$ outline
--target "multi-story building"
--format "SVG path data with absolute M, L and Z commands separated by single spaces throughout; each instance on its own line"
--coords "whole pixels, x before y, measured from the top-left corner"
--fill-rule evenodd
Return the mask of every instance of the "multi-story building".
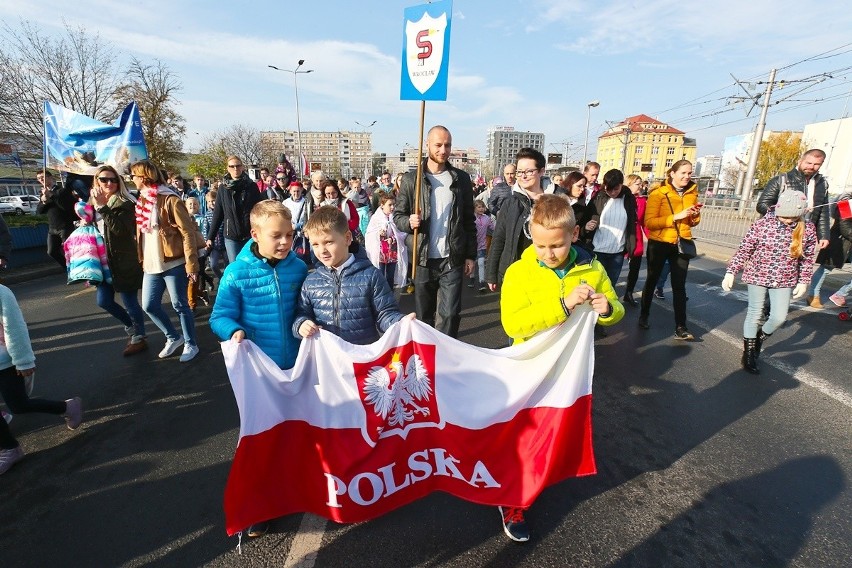
M 339 131 L 334 132 L 302 131 L 301 136 L 301 144 L 302 152 L 312 169 L 321 169 L 330 176 L 346 176 L 357 175 L 362 176 L 365 171 L 371 171 L 372 155 L 371 132 Z M 299 142 L 297 131 L 271 131 L 261 133 L 261 142 L 274 153 L 285 153 L 289 156 L 298 157 Z
M 694 174 L 697 177 L 712 178 L 714 179 L 718 178 L 721 168 L 721 156 L 713 155 L 708 155 L 696 159 L 695 163 Z
M 620 169 L 625 175 L 636 174 L 645 179 L 663 179 L 667 170 L 678 160 L 685 159 L 695 163 L 697 147 L 694 139 L 685 137 L 685 133 L 667 124 L 654 119 L 644 114 L 640 114 L 626 119 L 610 128 L 599 137 L 596 160 L 601 165 L 602 173 L 610 169 Z
M 533 148 L 543 153 L 545 145 L 545 134 L 526 131 L 519 131 L 509 126 L 496 126 L 489 129 L 487 133 L 486 147 L 485 174 L 489 175 L 499 175 L 502 171 L 503 166 L 508 163 L 514 163 L 518 151 L 523 148 Z

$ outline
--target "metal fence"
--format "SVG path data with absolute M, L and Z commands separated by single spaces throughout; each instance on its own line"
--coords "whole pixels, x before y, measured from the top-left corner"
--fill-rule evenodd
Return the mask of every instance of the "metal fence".
M 725 199 L 706 199 L 701 210 L 701 221 L 699 225 L 692 228 L 692 234 L 696 239 L 733 248 L 737 248 L 751 225 L 759 216 L 755 208 L 757 199 L 744 201 Z

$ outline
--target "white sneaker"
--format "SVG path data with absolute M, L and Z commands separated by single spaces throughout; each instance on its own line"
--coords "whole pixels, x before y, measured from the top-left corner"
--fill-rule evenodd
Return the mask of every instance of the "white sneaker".
M 186 344 L 184 347 L 183 352 L 179 359 L 181 363 L 182 362 L 187 362 L 191 360 L 199 353 L 199 349 L 196 345 Z
M 124 330 L 127 335 L 129 336 L 133 336 L 134 334 L 134 328 L 131 324 L 131 326 L 124 326 Z
M 11 423 L 11 422 L 13 418 L 13 414 L 4 410 L 0 410 L 0 415 L 2 415 L 2 418 L 7 424 Z
M 18 461 L 23 458 L 24 454 L 23 449 L 19 446 L 11 449 L 0 449 L 0 474 L 4 473 Z
M 184 340 L 181 338 L 174 340 L 168 340 L 158 356 L 160 358 L 166 358 L 170 356 L 176 352 L 178 348 L 184 344 Z

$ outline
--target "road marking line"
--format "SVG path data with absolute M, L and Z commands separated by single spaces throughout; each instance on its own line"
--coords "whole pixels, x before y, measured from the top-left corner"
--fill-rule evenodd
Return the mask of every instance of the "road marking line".
M 852 409 L 852 395 L 812 373 L 777 359 L 760 359 L 761 362 L 790 375 L 795 379 L 804 384 L 813 388 L 834 400 Z M 709 330 L 710 334 L 742 350 L 742 339 L 694 317 L 690 317 L 696 324 Z M 737 291 L 725 293 L 721 291 L 721 287 L 699 285 L 697 286 L 707 291 L 717 290 L 720 296 L 724 294 L 735 297 L 739 300 L 747 302 L 747 293 L 744 299 L 742 294 Z M 666 304 L 654 303 L 672 313 L 674 308 Z M 806 307 L 806 309 L 816 310 Z
M 315 564 L 327 523 L 326 519 L 309 513 L 305 513 L 287 556 L 284 564 L 285 568 L 312 568 Z

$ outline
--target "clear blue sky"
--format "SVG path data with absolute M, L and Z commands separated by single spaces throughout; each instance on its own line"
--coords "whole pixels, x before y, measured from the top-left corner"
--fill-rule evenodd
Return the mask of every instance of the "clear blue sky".
M 486 129 L 497 124 L 546 133 L 547 152 L 570 143 L 569 155 L 581 157 L 588 102 L 597 99 L 601 105 L 591 111 L 590 156 L 606 124 L 641 112 L 668 122 L 698 140 L 698 155 L 721 154 L 724 137 L 752 130 L 760 109 L 747 118 L 742 105 L 728 105 L 728 97 L 744 95 L 729 76 L 765 82 L 772 66 L 779 69 L 836 48 L 826 56 L 782 69 L 777 78 L 789 82 L 772 99 L 790 99 L 770 109 L 768 130 L 799 129 L 810 122 L 843 117 L 852 82 L 852 44 L 852 12 L 846 2 L 805 3 L 787 0 L 690 2 L 655 0 L 639 2 L 556 0 L 454 0 L 448 101 L 426 103 L 426 124 L 444 124 L 452 131 L 454 146 L 484 149 Z M 207 2 L 80 0 L 71 4 L 58 0 L 0 0 L 0 17 L 14 27 L 20 17 L 38 24 L 48 33 L 59 33 L 63 22 L 82 24 L 114 44 L 120 55 L 163 60 L 182 81 L 181 110 L 187 121 L 186 150 L 195 150 L 205 135 L 238 122 L 267 130 L 296 129 L 292 75 L 268 70 L 267 65 L 293 68 L 300 58 L 313 73 L 298 77 L 302 131 L 352 129 L 377 121 L 372 129 L 374 150 L 393 153 L 406 144 L 416 144 L 419 112 L 418 102 L 398 100 L 404 9 L 422 2 L 391 0 L 290 2 L 286 1 Z M 833 72 L 825 81 L 793 83 L 826 72 Z

